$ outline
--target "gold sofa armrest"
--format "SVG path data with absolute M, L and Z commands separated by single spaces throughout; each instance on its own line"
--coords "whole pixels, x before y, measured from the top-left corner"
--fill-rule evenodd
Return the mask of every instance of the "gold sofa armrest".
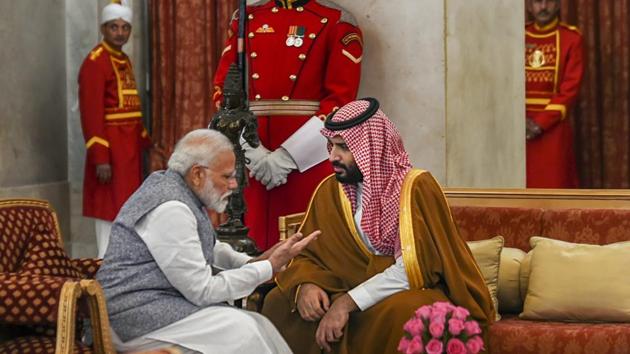
M 112 341 L 110 330 L 109 320 L 107 312 L 105 299 L 103 291 L 99 283 L 95 280 L 90 279 L 80 280 L 80 287 L 85 295 L 86 293 L 92 331 L 94 354 L 116 354 Z
M 296 213 L 278 217 L 279 235 L 279 239 L 284 240 L 298 231 L 301 224 L 305 216 L 304 212 L 300 213 Z
M 279 240 L 285 240 L 290 236 L 297 232 L 306 214 L 304 212 L 300 213 L 296 213 L 278 217 L 279 235 Z M 247 297 L 247 303 L 246 308 L 251 311 L 261 312 L 265 296 L 275 287 L 275 283 L 265 283 L 257 287 L 254 292 Z
M 75 340 L 77 304 L 78 300 L 81 296 L 81 289 L 78 281 L 66 281 L 62 287 L 60 295 L 58 312 L 57 317 L 57 322 L 56 345 L 55 353 L 60 354 L 69 354 L 73 353 Z

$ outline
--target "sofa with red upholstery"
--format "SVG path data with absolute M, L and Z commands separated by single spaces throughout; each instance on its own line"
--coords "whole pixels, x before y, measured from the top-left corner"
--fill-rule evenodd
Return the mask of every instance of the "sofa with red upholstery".
M 100 259 L 85 258 L 81 259 L 70 259 L 64 250 L 59 225 L 56 214 L 48 202 L 40 200 L 24 199 L 0 199 L 0 353 L 26 354 L 31 353 L 113 353 L 102 289 L 93 278 L 101 263 Z M 83 323 L 86 318 L 90 319 L 95 335 L 94 345 L 89 347 L 80 341 Z
M 504 248 L 517 248 L 525 252 L 530 252 L 530 236 L 540 236 L 574 243 L 603 245 L 630 240 L 630 191 L 558 190 L 481 190 L 447 189 L 446 194 L 452 209 L 452 214 L 463 238 L 468 241 L 487 239 L 500 234 L 504 239 Z M 490 329 L 489 349 L 491 353 L 529 353 L 533 354 L 558 353 L 617 353 L 630 353 L 630 322 L 591 322 L 546 320 L 528 320 L 520 318 L 518 311 L 512 313 L 501 311 L 502 319 L 494 323 Z M 588 287 L 592 284 L 574 284 L 577 294 L 582 287 Z M 630 275 L 616 282 L 628 284 Z M 604 292 L 611 288 L 602 288 L 597 291 Z M 567 303 L 573 300 L 567 296 Z

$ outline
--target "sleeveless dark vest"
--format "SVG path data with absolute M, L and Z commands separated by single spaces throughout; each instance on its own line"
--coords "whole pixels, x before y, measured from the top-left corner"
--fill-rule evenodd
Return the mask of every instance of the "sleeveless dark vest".
M 124 342 L 161 328 L 186 317 L 201 309 L 183 297 L 181 293 L 171 285 L 156 263 L 145 244 L 135 230 L 135 226 L 141 218 L 158 206 L 169 201 L 179 201 L 187 205 L 193 213 L 197 222 L 197 229 L 205 258 L 208 264 L 213 265 L 213 248 L 215 244 L 215 233 L 203 205 L 186 184 L 182 176 L 171 170 L 153 172 L 123 206 L 112 226 L 110 239 L 103 263 L 96 276 L 104 290 L 111 327 Z

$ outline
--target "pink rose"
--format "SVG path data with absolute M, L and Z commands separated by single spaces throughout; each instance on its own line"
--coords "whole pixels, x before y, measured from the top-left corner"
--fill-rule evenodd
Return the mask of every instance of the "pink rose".
M 448 341 L 446 351 L 447 354 L 466 354 L 467 352 L 467 348 L 465 344 L 460 340 L 456 338 L 453 338 Z
M 469 336 L 475 335 L 481 333 L 481 329 L 479 325 L 476 321 L 472 320 L 464 322 L 464 327 L 465 333 Z
M 435 302 L 433 305 L 433 309 L 442 312 L 451 312 L 454 308 L 454 307 L 451 303 L 447 302 Z
M 400 341 L 397 350 L 402 353 L 406 353 L 407 349 L 409 346 L 410 340 L 406 337 L 402 337 Z
M 455 336 L 459 335 L 464 329 L 464 321 L 461 320 L 453 317 L 454 318 L 449 319 L 448 324 L 448 329 L 451 334 Z
M 438 323 L 443 325 L 446 324 L 446 315 L 440 314 L 434 314 L 430 317 L 432 318 L 428 321 L 431 323 Z
M 426 305 L 424 305 L 415 311 L 415 315 L 420 318 L 423 319 L 428 319 L 430 316 L 432 311 L 430 306 Z
M 479 336 L 474 336 L 467 341 L 466 346 L 468 350 L 471 354 L 476 354 L 480 352 L 482 350 L 484 346 L 483 339 Z
M 422 320 L 416 318 L 412 318 L 404 324 L 403 329 L 412 336 L 420 336 L 422 333 L 424 329 L 424 325 L 422 321 Z
M 444 323 L 436 322 L 431 322 L 429 326 L 429 331 L 433 338 L 440 338 L 443 334 L 445 328 Z
M 446 321 L 446 312 L 439 310 L 438 311 L 434 310 L 431 315 L 430 318 L 430 322 L 434 322 L 444 324 Z
M 406 351 L 405 354 L 421 354 L 423 350 L 423 345 L 420 337 L 418 336 L 414 336 L 412 340 L 410 341 Z
M 441 354 L 443 349 L 443 344 L 440 340 L 436 339 L 431 339 L 427 344 L 425 348 L 427 354 Z
M 465 308 L 457 306 L 453 311 L 453 312 L 452 316 L 463 321 L 470 315 L 470 312 Z

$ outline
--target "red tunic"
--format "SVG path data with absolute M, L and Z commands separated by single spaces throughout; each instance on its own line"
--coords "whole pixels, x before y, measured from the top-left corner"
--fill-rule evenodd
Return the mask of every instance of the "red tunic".
M 360 64 L 362 57 L 362 35 L 351 14 L 329 1 L 289 1 L 270 1 L 248 7 L 247 36 L 247 49 L 249 81 L 249 98 L 252 111 L 258 116 L 259 133 L 262 144 L 271 151 L 275 150 L 313 115 L 324 116 L 356 98 L 360 77 Z M 267 192 L 264 186 L 252 178 L 244 193 L 248 210 L 244 220 L 259 248 L 266 249 L 278 241 L 278 216 L 304 211 L 317 184 L 326 176 L 332 173 L 332 168 L 327 160 L 301 173 L 295 171 L 290 174 L 286 184 Z M 218 103 L 222 97 L 222 86 L 230 64 L 236 61 L 237 41 L 236 37 L 238 21 L 236 15 L 231 24 L 231 32 L 215 75 L 215 92 L 213 98 Z
M 138 93 L 130 60 L 125 53 L 114 50 L 103 42 L 95 47 L 85 59 L 79 72 L 79 99 L 81 115 L 81 122 L 87 151 L 86 156 L 83 195 L 83 215 L 110 221 L 114 219 L 122 205 L 142 182 L 142 149 L 150 146 L 150 139 L 142 122 L 141 102 Z M 110 183 L 102 184 L 97 180 L 96 169 L 97 164 L 110 164 L 112 168 L 112 177 Z
M 527 142 L 527 187 L 536 188 L 576 188 L 578 184 L 573 147 L 573 135 L 568 115 L 577 97 L 583 74 L 583 58 L 582 37 L 576 28 L 556 21 L 542 29 L 535 24 L 526 25 L 526 116 L 534 120 L 543 130 L 540 136 Z

